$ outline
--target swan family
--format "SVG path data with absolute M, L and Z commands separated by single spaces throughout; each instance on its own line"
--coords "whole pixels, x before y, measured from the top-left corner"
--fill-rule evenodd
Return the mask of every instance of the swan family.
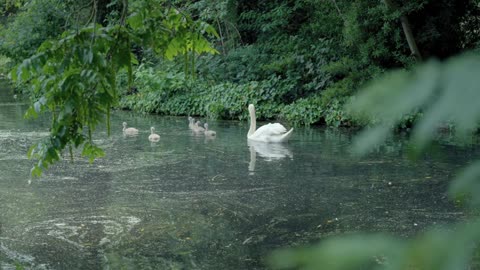
M 285 127 L 279 123 L 270 123 L 262 126 L 257 129 L 256 126 L 256 113 L 254 105 L 250 104 L 248 108 L 250 119 L 250 126 L 249 130 L 247 134 L 247 140 L 252 141 L 270 143 L 278 143 L 287 142 L 291 137 L 293 132 L 293 128 L 287 131 Z M 216 132 L 208 129 L 208 123 L 205 123 L 203 127 L 200 125 L 200 121 L 195 121 L 195 119 L 189 116 L 188 118 L 189 124 L 189 128 L 193 131 L 197 133 L 202 133 L 206 136 L 211 137 L 216 137 Z M 138 135 L 139 131 L 138 129 L 130 127 L 127 128 L 127 123 L 123 121 L 123 131 L 124 135 L 129 136 L 134 136 Z M 150 128 L 151 133 L 148 138 L 151 142 L 158 142 L 161 136 L 155 133 L 155 127 Z

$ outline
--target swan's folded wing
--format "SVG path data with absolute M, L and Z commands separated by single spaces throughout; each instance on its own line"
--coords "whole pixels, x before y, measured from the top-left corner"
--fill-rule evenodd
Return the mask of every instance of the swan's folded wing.
M 275 124 L 270 123 L 263 126 L 262 126 L 255 131 L 255 135 L 256 134 L 263 136 L 279 135 L 283 134 L 287 132 L 286 128 L 282 125 L 278 123 L 273 123 Z

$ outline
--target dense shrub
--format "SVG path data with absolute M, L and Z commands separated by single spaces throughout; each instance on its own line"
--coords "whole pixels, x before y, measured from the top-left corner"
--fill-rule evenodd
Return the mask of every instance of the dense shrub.
M 163 59 L 150 50 L 138 39 L 132 46 L 132 51 L 143 63 L 136 68 L 134 87 L 128 86 L 126 74 L 120 74 L 118 79 L 122 96 L 121 107 L 145 112 L 202 115 L 227 119 L 245 119 L 244 109 L 247 103 L 257 103 L 261 117 L 266 118 L 282 117 L 294 124 L 306 124 L 325 123 L 329 125 L 352 125 L 352 120 L 342 111 L 342 105 L 370 80 L 393 68 L 409 68 L 417 61 L 411 54 L 400 20 L 403 15 L 409 20 L 415 40 L 424 58 L 433 57 L 444 58 L 466 49 L 479 48 L 480 41 L 478 25 L 480 21 L 478 1 L 470 0 L 453 1 L 443 0 L 425 0 L 391 1 L 396 7 L 387 7 L 384 1 L 369 0 L 353 1 L 342 0 L 330 1 L 300 0 L 286 1 L 207 0 L 193 1 L 175 0 L 170 3 L 181 7 L 183 12 L 217 27 L 218 39 L 210 39 L 220 54 L 213 55 L 185 54 L 172 62 Z M 4 27 L 0 31 L 0 54 L 7 56 L 15 62 L 32 54 L 43 40 L 55 37 L 59 32 L 83 23 L 91 17 L 88 1 L 33 0 L 35 1 L 15 1 L 24 4 L 8 10 L 0 3 L 0 8 L 10 15 L 3 18 Z M 99 22 L 117 23 L 119 19 L 120 1 L 101 0 L 98 4 L 104 8 L 98 12 Z M 131 8 L 142 1 L 132 1 Z M 300 114 L 304 110 L 309 110 L 309 114 Z M 71 11 L 78 15 L 72 16 Z
M 0 74 L 3 74 L 5 76 L 9 72 L 12 67 L 12 60 L 8 57 L 0 55 Z
M 8 26 L 0 32 L 0 53 L 13 59 L 19 61 L 33 55 L 42 42 L 46 40 L 57 36 L 64 31 L 67 24 L 67 17 L 69 17 L 64 1 L 56 0 L 48 0 L 44 1 L 36 0 L 30 2 L 22 8 L 20 13 L 13 17 L 15 19 L 9 21 Z
M 120 102 L 120 107 L 148 113 L 156 113 L 168 115 L 192 115 L 207 116 L 211 118 L 234 119 L 245 120 L 248 116 L 246 109 L 249 103 L 258 105 L 257 114 L 260 119 L 271 119 L 281 115 L 284 106 L 281 100 L 283 94 L 275 89 L 283 87 L 282 82 L 277 76 L 260 82 L 254 81 L 241 84 L 229 82 L 212 84 L 204 80 L 185 78 L 184 73 L 166 72 L 150 67 L 140 66 L 135 73 L 135 85 L 136 93 L 125 94 Z M 298 118 L 288 117 L 294 113 L 286 113 L 285 118 L 293 123 L 300 124 L 312 123 L 320 121 L 320 115 L 316 114 L 319 118 L 315 119 L 311 116 L 309 121 Z M 318 104 L 317 99 L 310 99 L 313 103 L 309 105 L 303 102 L 303 106 L 307 105 L 312 111 Z

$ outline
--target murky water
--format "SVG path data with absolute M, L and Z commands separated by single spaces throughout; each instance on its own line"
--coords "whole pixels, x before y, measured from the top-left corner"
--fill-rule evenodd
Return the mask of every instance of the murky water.
M 10 91 L 4 85 L 0 87 L 0 269 L 14 269 L 17 264 L 30 269 L 264 269 L 263 258 L 274 248 L 310 243 L 330 235 L 356 231 L 387 231 L 403 236 L 409 236 L 432 224 L 447 223 L 463 218 L 465 214 L 448 200 L 445 193 L 448 181 L 456 169 L 467 161 L 474 151 L 443 146 L 440 155 L 413 162 L 409 161 L 401 140 L 393 141 L 373 155 L 359 159 L 351 156 L 348 151 L 352 136 L 348 132 L 311 128 L 297 128 L 292 141 L 281 145 L 249 144 L 246 139 L 248 124 L 243 122 L 210 121 L 210 129 L 217 131 L 217 138 L 212 139 L 189 132 L 187 118 L 143 116 L 125 112 L 115 112 L 112 120 L 113 134 L 109 139 L 103 129 L 96 134 L 96 142 L 106 150 L 107 156 L 90 164 L 77 154 L 73 165 L 67 158 L 53 167 L 38 179 L 31 179 L 29 173 L 33 162 L 25 157 L 30 145 L 47 134 L 48 119 L 29 121 L 22 119 L 26 106 L 13 99 Z M 141 130 L 139 136 L 126 138 L 122 134 L 122 121 Z M 162 138 L 157 144 L 147 141 L 150 126 L 154 126 Z

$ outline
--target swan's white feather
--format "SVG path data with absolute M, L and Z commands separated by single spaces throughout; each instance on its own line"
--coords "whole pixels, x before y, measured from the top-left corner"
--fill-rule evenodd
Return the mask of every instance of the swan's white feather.
M 279 123 L 270 123 L 260 127 L 255 131 L 254 135 L 258 133 L 258 136 L 265 136 L 276 135 L 280 135 L 287 132 L 287 130 L 284 126 Z
M 288 131 L 284 126 L 279 123 L 270 123 L 260 127 L 256 130 L 256 118 L 254 105 L 250 103 L 249 109 L 251 125 L 247 137 L 249 140 L 267 142 L 272 142 L 276 143 L 281 142 L 286 142 L 292 136 L 293 128 Z
M 125 122 L 123 122 L 123 133 L 128 136 L 131 136 L 138 135 L 139 131 L 138 129 L 134 128 L 127 128 L 127 123 Z
M 276 124 L 268 124 L 263 126 L 258 129 L 250 136 L 248 136 L 248 139 L 256 141 L 267 142 L 287 142 L 290 137 L 292 133 L 293 129 L 293 128 L 287 132 L 286 128 L 280 124 L 278 123 L 274 123 Z
M 135 128 L 128 128 L 124 130 L 124 132 L 130 134 L 134 134 L 139 133 L 139 130 Z
M 148 139 L 153 142 L 156 142 L 160 140 L 160 136 L 157 134 L 153 134 L 149 135 Z
M 160 140 L 160 136 L 159 135 L 155 133 L 155 128 L 153 127 L 151 127 L 151 133 L 148 138 L 151 142 L 158 142 Z

